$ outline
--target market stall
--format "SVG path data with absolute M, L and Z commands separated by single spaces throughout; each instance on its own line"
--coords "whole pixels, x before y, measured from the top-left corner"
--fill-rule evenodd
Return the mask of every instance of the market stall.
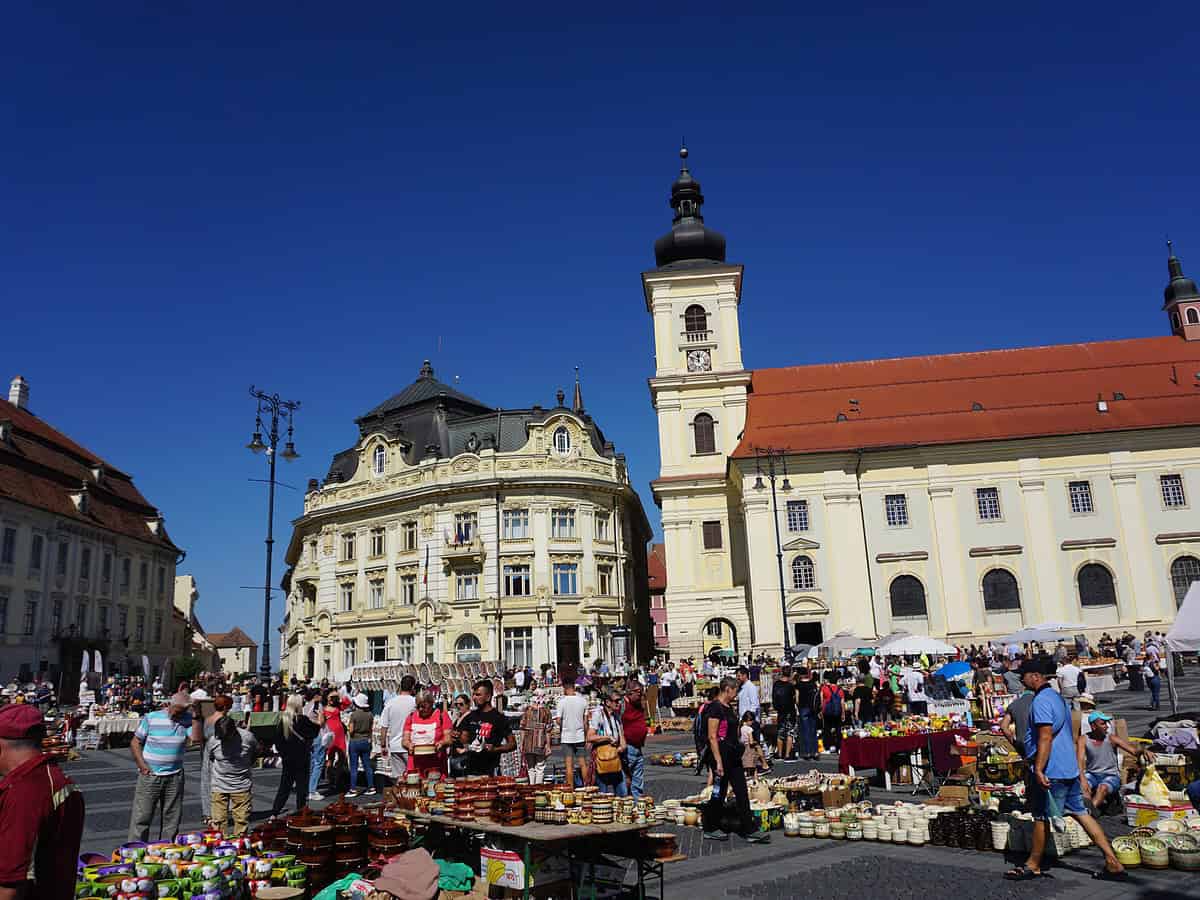
M 971 734 L 971 730 L 963 727 L 950 730 L 917 732 L 909 734 L 896 734 L 874 737 L 851 737 L 843 738 L 839 756 L 839 770 L 844 773 L 852 774 L 859 769 L 874 769 L 883 774 L 886 789 L 891 789 L 890 761 L 894 755 L 932 751 L 934 771 L 948 771 L 957 767 L 951 753 L 956 735 L 965 739 Z

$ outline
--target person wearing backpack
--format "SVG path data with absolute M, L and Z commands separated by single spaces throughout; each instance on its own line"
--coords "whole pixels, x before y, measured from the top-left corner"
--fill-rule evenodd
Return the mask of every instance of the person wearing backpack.
M 808 760 L 815 760 L 819 758 L 817 751 L 817 729 L 819 713 L 818 704 L 819 684 L 814 681 L 812 671 L 802 667 L 799 671 L 799 679 L 796 683 L 797 733 L 797 757 Z
M 828 670 L 825 675 L 825 683 L 821 686 L 819 694 L 820 711 L 825 752 L 832 753 L 840 749 L 842 724 L 845 718 L 846 706 L 846 698 L 842 689 L 837 683 L 837 678 L 835 670 Z
M 740 742 L 738 717 L 733 707 L 738 687 L 737 680 L 725 676 L 720 682 L 717 697 L 706 708 L 704 716 L 706 728 L 708 756 L 714 775 L 714 785 L 710 798 L 701 809 L 704 839 L 721 841 L 728 840 L 730 834 L 722 829 L 726 790 L 732 787 L 736 800 L 739 833 L 750 843 L 769 843 L 769 834 L 758 829 L 751 813 L 748 789 L 742 764 L 742 747 Z

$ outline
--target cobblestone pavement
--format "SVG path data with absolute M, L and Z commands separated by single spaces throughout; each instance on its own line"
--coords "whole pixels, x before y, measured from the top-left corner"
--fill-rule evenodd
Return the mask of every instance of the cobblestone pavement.
M 947 849 L 785 837 L 776 831 L 768 845 L 751 845 L 736 836 L 725 842 L 703 841 L 700 829 L 671 827 L 687 860 L 667 865 L 665 898 L 767 897 L 882 898 L 958 899 L 966 893 L 988 898 L 1046 897 L 1095 900 L 1200 897 L 1200 876 L 1174 871 L 1135 870 L 1125 885 L 1093 881 L 1089 875 L 1103 864 L 1101 855 L 1092 848 L 1071 855 L 1054 869 L 1054 877 L 1018 885 L 1002 881 L 1003 870 L 1020 859 L 1006 859 L 1000 854 Z M 68 764 L 67 772 L 82 786 L 88 806 L 83 848 L 106 852 L 126 839 L 136 772 L 128 749 L 86 752 L 81 760 Z M 658 799 L 687 796 L 702 789 L 706 780 L 692 769 L 646 765 L 646 790 Z M 1099 698 L 1100 708 L 1127 719 L 1131 735 L 1140 736 L 1156 715 L 1145 709 L 1149 694 L 1119 690 Z M 200 822 L 198 751 L 188 753 L 183 827 L 196 827 Z M 274 768 L 254 772 L 254 819 L 262 819 L 270 808 L 281 773 Z M 1200 673 L 1192 668 L 1181 682 L 1180 710 L 1200 709 Z M 652 753 L 691 748 L 690 733 L 653 736 L 646 749 Z M 814 763 L 777 763 L 777 773 L 809 769 Z M 888 794 L 873 788 L 873 799 L 910 799 L 907 793 Z M 826 771 L 836 770 L 836 757 L 826 756 L 815 766 Z M 1125 829 L 1114 819 L 1103 821 L 1110 834 Z

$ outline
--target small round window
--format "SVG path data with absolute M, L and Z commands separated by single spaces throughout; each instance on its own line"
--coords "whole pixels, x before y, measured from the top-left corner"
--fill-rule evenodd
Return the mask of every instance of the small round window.
M 554 432 L 553 439 L 554 449 L 560 453 L 566 453 L 570 451 L 571 445 L 570 433 L 565 426 L 561 426 Z

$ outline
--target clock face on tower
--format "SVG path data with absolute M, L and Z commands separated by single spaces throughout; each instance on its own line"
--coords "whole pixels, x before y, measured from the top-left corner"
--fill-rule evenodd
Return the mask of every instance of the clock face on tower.
M 705 349 L 697 349 L 688 351 L 687 358 L 688 372 L 703 372 L 710 371 L 711 367 L 711 355 L 709 350 Z

